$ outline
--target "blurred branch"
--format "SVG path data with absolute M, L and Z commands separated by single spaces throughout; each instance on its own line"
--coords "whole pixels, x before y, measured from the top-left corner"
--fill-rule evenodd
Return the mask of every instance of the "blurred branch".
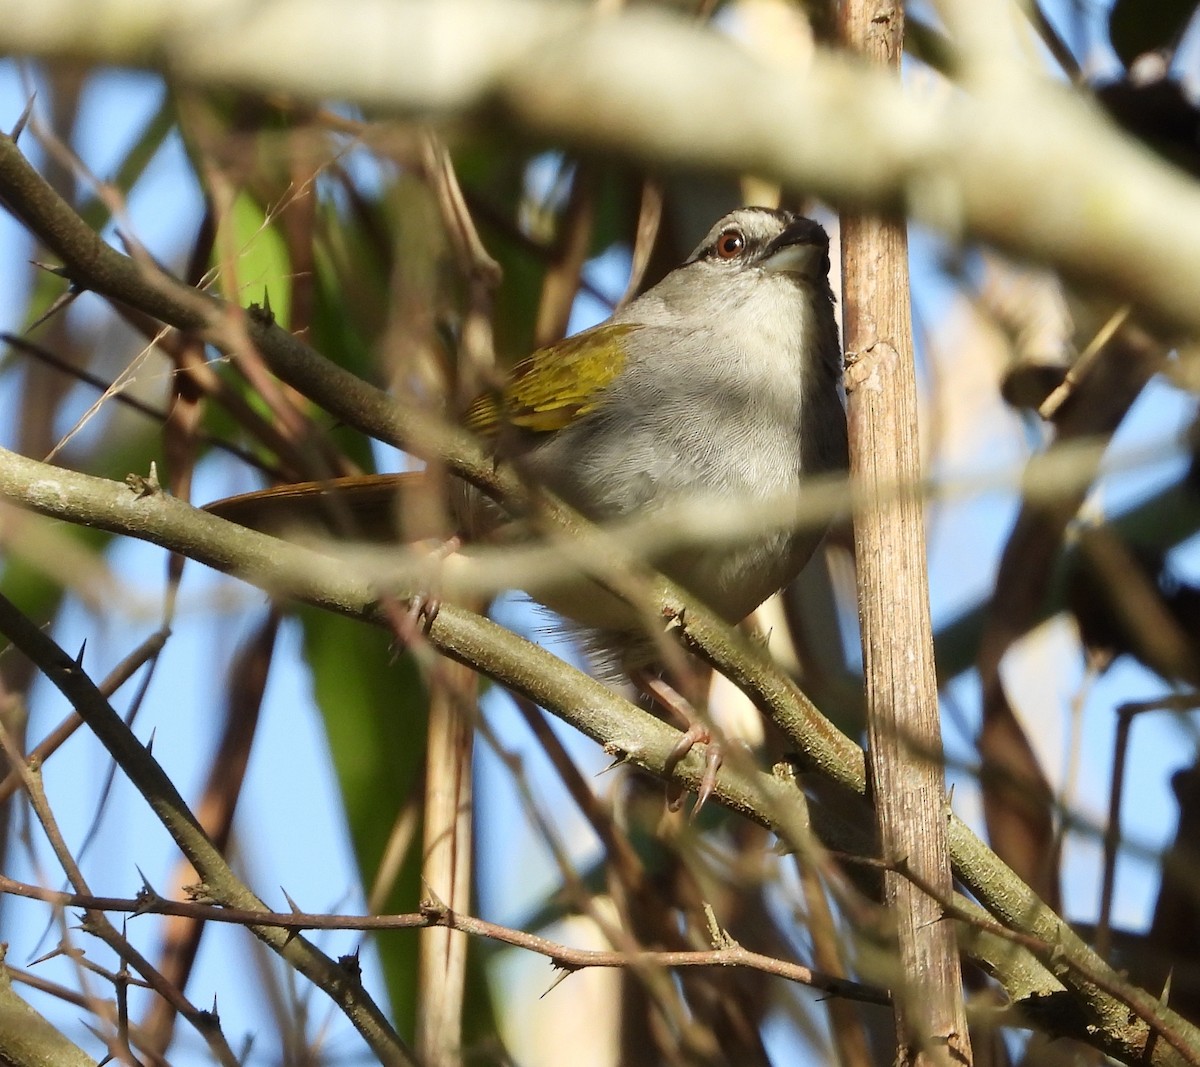
M 446 116 L 503 117 L 539 136 L 621 151 L 663 163 L 764 174 L 846 205 L 903 212 L 954 237 L 975 236 L 1021 256 L 1052 263 L 1074 278 L 1120 294 L 1170 326 L 1200 333 L 1200 312 L 1190 280 L 1200 274 L 1200 192 L 1185 177 L 1124 136 L 1081 96 L 1017 62 L 997 64 L 986 78 L 970 79 L 970 93 L 923 94 L 844 56 L 821 52 L 804 72 L 757 63 L 735 42 L 683 18 L 637 9 L 598 17 L 591 8 L 549 0 L 351 1 L 333 8 L 320 0 L 268 5 L 236 2 L 184 6 L 165 0 L 109 6 L 99 24 L 90 0 L 0 0 L 0 46 L 5 52 L 83 57 L 93 61 L 156 66 L 185 81 L 316 99 L 350 99 L 371 107 Z M 405 41 L 405 63 L 395 63 L 395 41 Z
M 1106 525 L 1124 542 L 1162 554 L 1191 537 L 1200 527 L 1200 500 L 1190 482 L 1190 474 L 1126 511 L 1112 517 Z M 937 662 L 942 681 L 955 677 L 972 666 L 986 623 L 986 604 L 965 612 L 944 626 L 937 634 Z M 1066 608 L 1067 576 L 1083 565 L 1079 542 L 1064 545 L 1048 584 L 1048 593 L 1041 600 L 1028 625 L 1033 626 Z M 1040 459 L 1074 453 L 1080 461 L 1076 470 L 1081 480 L 1085 480 L 1090 463 L 1078 442 L 1053 445 Z M 1060 492 L 1070 491 L 1068 481 L 1059 481 Z M 1095 443 L 1084 448 L 1099 448 Z
M 1080 468 L 1081 480 L 1073 491 L 1063 491 L 1053 498 L 1026 496 L 1002 555 L 994 592 L 980 642 L 977 666 L 983 698 L 983 719 L 979 747 L 987 773 L 983 779 L 985 812 L 990 839 L 1000 855 L 1053 907 L 1059 902 L 1057 848 L 1054 832 L 1051 791 L 1025 731 L 1009 701 L 1000 669 L 1008 650 L 1034 624 L 1061 549 L 1065 530 L 1082 505 L 1088 486 L 1086 468 Z M 1082 440 L 1093 441 L 1111 436 L 1164 358 L 1162 346 L 1138 326 L 1125 322 L 1088 362 L 1086 370 L 1067 389 L 1055 417 L 1056 444 Z
M 75 366 L 45 347 L 23 337 L 7 333 L 0 333 L 0 343 L 11 347 L 58 370 L 67 377 L 86 384 L 102 394 L 101 400 L 111 400 L 139 413 L 159 425 L 167 423 L 171 412 L 146 403 L 125 391 L 128 383 L 118 384 L 106 381 L 82 367 Z M 198 442 L 236 457 L 244 463 L 266 473 L 272 473 L 263 461 L 250 451 L 206 432 L 198 432 L 197 437 Z
M 4 963 L 5 946 L 0 946 L 0 1061 L 9 1067 L 38 1067 L 50 1063 L 58 1067 L 94 1067 L 96 1061 L 63 1035 L 16 994 L 12 987 L 12 980 Z
M 134 260 L 104 242 L 30 165 L 10 137 L 0 136 L 0 201 L 65 262 L 72 282 L 206 340 L 228 354 L 252 348 L 278 377 L 347 423 L 382 441 L 406 447 L 422 455 L 439 457 L 465 478 L 501 499 L 520 502 L 526 496 L 513 473 L 500 470 L 470 434 L 449 426 L 435 414 L 399 403 L 394 398 L 327 360 L 302 341 L 276 325 L 268 311 L 252 306 L 249 312 L 189 286 L 146 261 Z

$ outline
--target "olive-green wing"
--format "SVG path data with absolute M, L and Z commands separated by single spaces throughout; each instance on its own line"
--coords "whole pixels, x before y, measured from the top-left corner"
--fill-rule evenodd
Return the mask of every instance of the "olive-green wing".
M 633 324 L 604 324 L 536 351 L 527 359 L 516 365 L 501 395 L 490 393 L 478 397 L 467 411 L 465 422 L 469 428 L 484 436 L 493 436 L 506 424 L 537 434 L 562 429 L 595 407 L 605 389 L 623 369 L 626 357 L 623 339 L 639 327 Z

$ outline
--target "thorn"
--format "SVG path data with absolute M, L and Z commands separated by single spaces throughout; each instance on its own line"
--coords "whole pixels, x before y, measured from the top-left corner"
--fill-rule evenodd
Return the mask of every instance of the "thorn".
M 247 312 L 248 316 L 254 321 L 264 326 L 269 326 L 273 325 L 275 321 L 274 316 L 269 307 L 264 307 L 256 303 L 253 303 L 248 306 Z
M 263 313 L 273 322 L 275 317 L 271 306 L 268 287 L 264 286 L 262 308 Z
M 115 236 L 126 254 L 132 257 L 136 257 L 140 255 L 148 255 L 147 250 L 133 237 L 129 234 L 118 224 L 115 231 Z M 156 266 L 161 268 L 161 264 L 154 261 Z M 149 257 L 152 261 L 154 257 Z
M 29 260 L 29 264 L 46 272 L 57 276 L 69 282 L 71 280 L 65 265 L 60 265 L 56 266 L 37 260 Z
M 61 941 L 57 946 L 41 956 L 31 960 L 27 964 L 28 967 L 33 967 L 61 956 L 71 956 L 70 952 Z
M 1169 970 L 1165 980 L 1162 991 L 1159 998 L 1161 1004 L 1165 1007 L 1168 1003 L 1173 981 L 1173 967 Z
M 599 777 L 609 773 L 628 762 L 629 758 L 628 753 L 621 751 L 617 751 L 614 755 L 612 762 L 606 767 L 597 772 L 594 777 Z
M 248 1033 L 244 1037 L 240 1053 L 237 1057 L 238 1064 L 247 1064 L 250 1060 L 250 1055 L 253 1048 L 255 1037 L 254 1033 Z
M 12 141 L 16 143 L 25 129 L 31 116 L 35 100 L 36 100 L 36 90 L 30 97 L 25 107 L 14 126 L 12 131 L 9 135 Z
M 280 885 L 280 890 L 283 894 L 293 915 L 303 915 L 302 911 L 284 888 Z M 283 928 L 286 935 L 284 945 L 290 944 L 298 935 L 300 931 L 300 927 L 293 927 L 289 926 Z
M 141 499 L 152 496 L 160 495 L 162 491 L 157 472 L 156 463 L 152 460 L 148 475 L 144 476 L 131 473 L 126 475 L 125 484 Z
M 356 949 L 353 953 L 340 956 L 338 959 L 339 966 L 356 982 L 361 982 L 362 970 L 358 950 Z
M 214 993 L 212 1004 L 212 1008 L 208 1010 L 201 1009 L 198 1013 L 200 1020 L 212 1027 L 216 1031 L 220 1031 L 220 1019 L 216 994 Z
M 135 897 L 136 907 L 133 915 L 145 914 L 150 911 L 161 898 L 140 868 L 135 866 L 142 881 L 142 884 Z
M 573 966 L 566 963 L 560 960 L 552 960 L 553 966 L 560 968 L 561 972 L 550 985 L 539 997 L 539 999 L 545 998 L 560 984 L 577 969 Z
M 433 924 L 439 923 L 444 920 L 449 911 L 447 905 L 426 885 L 426 892 L 419 902 L 419 913 Z
M 47 310 L 27 327 L 26 333 L 30 333 L 72 303 L 80 294 L 83 290 L 72 281 L 65 292 L 55 299 Z M 62 277 L 66 277 L 65 268 L 52 268 L 39 264 L 34 264 Z
M 711 943 L 715 945 L 720 944 L 722 932 L 711 903 L 707 901 L 702 901 L 702 908 L 705 921 Z
M 152 730 L 151 734 L 145 746 L 147 755 L 152 754 L 154 744 L 156 737 L 156 731 L 157 727 L 155 726 Z
M 74 665 L 82 670 L 83 664 L 83 660 L 86 648 L 87 639 L 85 638 L 81 644 L 79 651 L 74 660 Z
M 711 904 L 704 901 L 703 910 L 706 925 L 713 948 L 719 950 L 737 948 L 739 944 L 719 923 Z

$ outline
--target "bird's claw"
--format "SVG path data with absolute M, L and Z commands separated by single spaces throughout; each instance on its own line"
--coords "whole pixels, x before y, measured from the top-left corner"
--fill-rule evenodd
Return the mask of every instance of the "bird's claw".
M 710 731 L 701 723 L 693 722 L 683 734 L 669 754 L 664 768 L 668 776 L 672 775 L 680 761 L 685 758 L 697 743 L 703 743 L 707 746 L 705 756 L 705 769 L 697 793 L 697 799 L 689 818 L 695 819 L 715 790 L 717 775 L 722 764 L 723 758 L 720 745 L 712 739 Z M 684 789 L 675 786 L 669 795 L 668 804 L 672 811 L 677 811 L 682 805 Z

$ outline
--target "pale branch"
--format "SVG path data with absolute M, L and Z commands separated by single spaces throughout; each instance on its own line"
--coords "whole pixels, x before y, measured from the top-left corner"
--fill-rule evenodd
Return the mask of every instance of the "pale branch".
M 12 980 L 4 960 L 5 946 L 0 946 L 0 1061 L 11 1067 L 41 1067 L 46 1064 L 53 1064 L 57 1067 L 95 1067 L 96 1061 L 67 1038 L 16 994 L 12 987 Z
M 845 206 L 903 212 L 953 238 L 976 237 L 1126 298 L 1169 326 L 1200 333 L 1200 310 L 1190 281 L 1200 273 L 1200 191 L 1186 176 L 1125 136 L 1084 96 L 1015 60 L 966 81 L 967 91 L 930 92 L 831 52 L 820 52 L 803 71 L 757 61 L 736 42 L 683 16 L 637 8 L 616 14 L 558 0 L 351 0 L 333 7 L 319 0 L 269 4 L 221 0 L 181 5 L 165 0 L 105 4 L 101 19 L 92 0 L 0 0 L 0 46 L 5 52 L 157 67 L 179 81 L 319 100 L 352 100 L 372 108 L 427 116 L 495 121 L 497 114 L 534 135 L 635 155 L 654 162 L 771 176 Z M 396 62 L 396 41 L 404 42 L 404 63 Z

